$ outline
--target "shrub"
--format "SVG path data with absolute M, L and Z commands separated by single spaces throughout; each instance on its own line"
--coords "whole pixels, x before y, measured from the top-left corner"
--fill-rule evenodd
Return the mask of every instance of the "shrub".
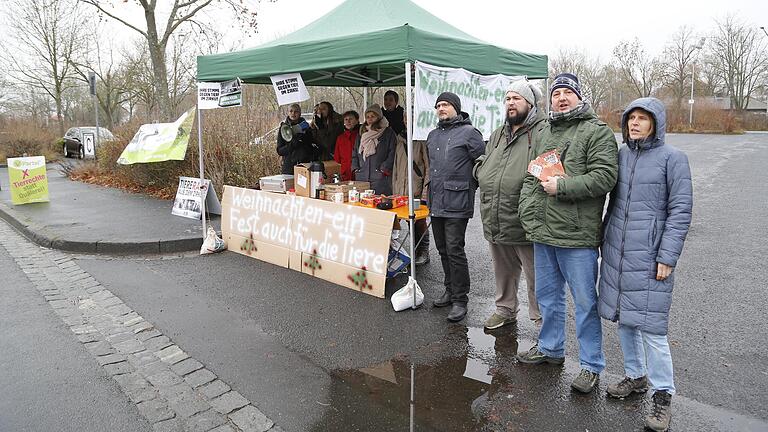
M 224 184 L 242 187 L 255 187 L 260 177 L 280 173 L 280 160 L 276 152 L 276 137 L 274 129 L 279 125 L 280 117 L 277 113 L 256 113 L 254 108 L 241 107 L 204 111 L 203 130 L 205 177 L 211 180 L 220 197 Z M 115 128 L 116 140 L 102 144 L 97 150 L 97 162 L 74 170 L 71 177 L 79 180 L 148 193 L 163 198 L 171 198 L 175 195 L 179 176 L 199 177 L 199 156 L 197 134 L 197 119 L 195 119 L 185 159 L 181 161 L 170 161 L 146 164 L 118 165 L 117 160 L 128 143 L 140 126 L 137 121 Z M 253 141 L 267 134 L 259 144 Z
M 29 156 L 45 156 L 47 161 L 54 161 L 59 159 L 62 153 L 57 141 L 58 133 L 48 128 L 41 127 L 32 120 L 24 119 L 11 119 L 3 123 L 0 133 L 0 160 L 4 163 L 6 158 L 16 157 L 20 157 L 26 154 Z

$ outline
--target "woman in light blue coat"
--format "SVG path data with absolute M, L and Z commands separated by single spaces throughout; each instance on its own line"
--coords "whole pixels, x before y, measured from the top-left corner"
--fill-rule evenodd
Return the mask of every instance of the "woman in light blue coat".
M 649 382 L 654 393 L 652 411 L 646 419 L 646 428 L 663 432 L 669 427 L 671 398 L 675 391 L 672 361 L 667 336 L 675 267 L 682 250 L 692 216 L 692 186 L 688 159 L 683 152 L 665 143 L 666 114 L 663 103 L 654 98 L 641 98 L 632 102 L 623 113 L 621 124 L 625 146 L 619 150 L 619 180 L 612 193 L 606 217 L 600 276 L 598 309 L 601 317 L 618 323 L 626 376 L 622 381 L 608 386 L 608 395 L 621 398 L 647 390 Z

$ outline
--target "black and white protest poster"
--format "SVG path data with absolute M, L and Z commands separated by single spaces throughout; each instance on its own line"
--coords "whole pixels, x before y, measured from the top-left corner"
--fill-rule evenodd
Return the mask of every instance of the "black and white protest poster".
M 172 214 L 175 215 L 192 219 L 201 219 L 202 213 L 202 197 L 205 197 L 206 213 L 221 215 L 221 205 L 215 193 L 210 186 L 210 181 L 206 179 L 202 186 L 199 178 L 184 177 L 180 177 L 176 196 L 173 205 Z
M 198 109 L 213 109 L 217 108 L 242 106 L 242 82 L 238 77 L 232 80 L 223 82 L 201 82 L 197 83 L 198 89 Z
M 301 76 L 299 73 L 289 73 L 270 77 L 279 105 L 284 105 L 301 102 L 309 99 L 310 96 Z

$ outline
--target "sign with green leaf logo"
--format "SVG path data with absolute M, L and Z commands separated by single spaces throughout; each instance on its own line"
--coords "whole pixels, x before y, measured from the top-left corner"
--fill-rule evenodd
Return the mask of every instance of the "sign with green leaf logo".
M 15 205 L 40 202 L 49 202 L 48 180 L 47 178 L 45 158 L 42 156 L 33 157 L 11 158 L 7 159 L 12 201 Z

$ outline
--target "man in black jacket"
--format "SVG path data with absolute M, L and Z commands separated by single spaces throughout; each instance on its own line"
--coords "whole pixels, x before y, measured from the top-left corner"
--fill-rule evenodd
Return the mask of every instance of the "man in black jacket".
M 430 168 L 430 179 L 428 185 L 428 202 L 435 244 L 440 255 L 445 276 L 444 281 L 446 292 L 433 303 L 435 307 L 453 306 L 446 319 L 453 322 L 461 321 L 466 315 L 470 282 L 467 259 L 464 249 L 465 243 L 465 235 L 468 219 L 473 216 L 475 191 L 478 185 L 471 174 L 476 160 L 484 154 L 485 144 L 481 133 L 473 127 L 467 113 L 461 111 L 461 103 L 458 95 L 448 92 L 444 92 L 438 96 L 435 107 L 439 121 L 436 128 L 430 132 L 427 138 L 427 146 Z
M 387 90 L 384 95 L 383 106 L 383 114 L 389 123 L 389 127 L 392 128 L 396 135 L 401 135 L 405 131 L 404 114 L 404 108 L 398 105 L 399 101 L 399 94 L 393 90 Z

